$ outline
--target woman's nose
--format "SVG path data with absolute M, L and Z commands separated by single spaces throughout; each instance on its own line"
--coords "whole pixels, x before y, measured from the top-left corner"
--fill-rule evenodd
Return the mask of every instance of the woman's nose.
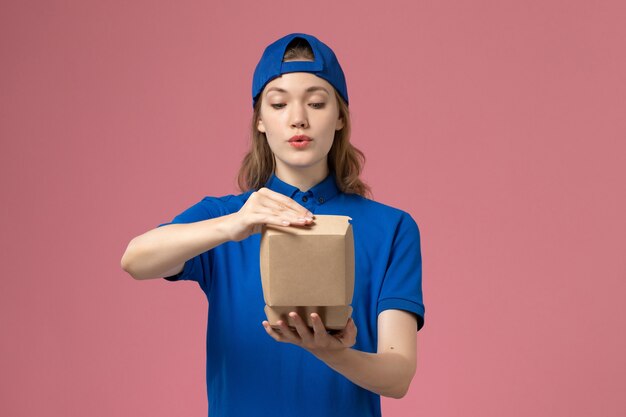
M 294 121 L 292 124 L 293 127 L 303 128 L 307 127 L 306 121 L 304 120 L 296 120 L 298 121 Z
M 308 122 L 307 121 L 306 112 L 301 107 L 295 106 L 292 116 L 292 121 L 291 123 L 293 127 L 295 127 L 302 128 L 307 127 Z

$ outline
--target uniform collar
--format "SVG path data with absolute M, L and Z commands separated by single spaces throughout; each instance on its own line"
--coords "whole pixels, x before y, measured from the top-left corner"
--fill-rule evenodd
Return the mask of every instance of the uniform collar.
M 333 173 L 329 173 L 325 179 L 308 190 L 303 192 L 296 187 L 279 179 L 273 172 L 265 185 L 265 187 L 294 199 L 298 196 L 307 196 L 318 204 L 322 204 L 330 200 L 340 193 L 339 189 L 336 184 L 335 176 Z

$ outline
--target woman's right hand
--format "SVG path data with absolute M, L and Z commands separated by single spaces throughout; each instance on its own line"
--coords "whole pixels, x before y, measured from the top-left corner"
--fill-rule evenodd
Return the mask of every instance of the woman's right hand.
M 260 233 L 264 224 L 268 224 L 287 227 L 291 225 L 301 226 L 310 225 L 314 217 L 310 211 L 299 204 L 294 200 L 284 195 L 264 187 L 251 194 L 246 202 L 239 211 L 230 215 L 227 223 L 228 233 L 232 241 L 240 241 L 248 237 L 253 234 Z

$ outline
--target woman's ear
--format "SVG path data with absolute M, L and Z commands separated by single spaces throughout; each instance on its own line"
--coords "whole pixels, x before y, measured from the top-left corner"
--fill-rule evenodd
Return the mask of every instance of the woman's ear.
M 344 126 L 344 122 L 343 117 L 339 117 L 337 121 L 335 130 L 341 130 Z
M 265 128 L 262 119 L 259 117 L 257 124 L 257 128 L 260 132 L 265 133 Z

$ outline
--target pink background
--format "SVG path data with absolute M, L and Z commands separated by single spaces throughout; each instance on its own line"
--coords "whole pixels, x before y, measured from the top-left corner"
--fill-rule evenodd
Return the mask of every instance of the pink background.
M 626 99 L 625 8 L 623 1 L 388 1 L 362 6 L 363 2 L 222 2 L 146 1 L 3 1 L 0 7 L 0 182 L 2 189 L 0 311 L 0 416 L 206 416 L 205 367 L 206 298 L 196 284 L 134 280 L 120 268 L 121 257 L 130 239 L 168 220 L 206 195 L 236 194 L 235 177 L 249 139 L 251 74 L 266 44 L 293 31 L 313 33 L 335 50 L 346 73 L 353 118 L 353 143 L 367 154 L 364 178 L 373 187 L 375 200 L 409 211 L 421 228 L 426 322 L 419 334 L 418 370 L 408 395 L 400 400 L 383 398 L 383 416 L 626 416 L 626 307 L 626 220 Z

